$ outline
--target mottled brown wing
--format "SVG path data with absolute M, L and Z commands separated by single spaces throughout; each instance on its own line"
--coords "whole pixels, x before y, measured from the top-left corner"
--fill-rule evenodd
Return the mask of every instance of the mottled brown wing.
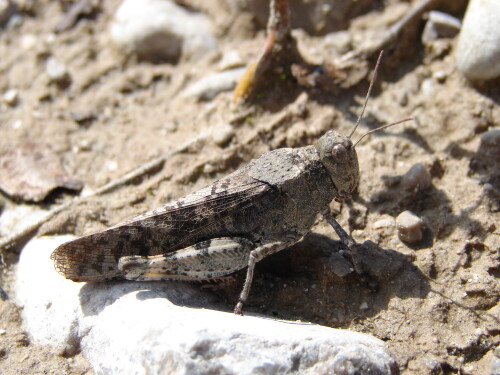
M 268 206 L 272 205 L 274 190 L 269 185 L 243 174 L 233 174 L 211 185 L 185 197 L 181 198 L 162 207 L 100 232 L 85 236 L 59 246 L 50 257 L 54 260 L 56 270 L 67 278 L 76 281 L 101 281 L 121 278 L 121 274 L 117 267 L 118 260 L 123 256 L 134 255 L 156 255 L 177 250 L 207 239 L 229 235 L 240 232 Z M 240 218 L 237 223 L 233 222 L 236 214 Z M 243 221 L 248 220 L 248 224 Z

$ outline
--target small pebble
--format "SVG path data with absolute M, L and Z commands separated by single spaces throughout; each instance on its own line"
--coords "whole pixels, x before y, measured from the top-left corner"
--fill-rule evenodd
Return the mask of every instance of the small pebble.
M 232 90 L 244 73 L 245 68 L 239 68 L 213 74 L 203 78 L 189 86 L 180 93 L 181 97 L 192 98 L 199 100 L 211 100 L 216 97 L 219 93 Z
M 25 34 L 27 35 L 23 35 L 21 39 L 21 46 L 24 50 L 28 51 L 33 49 L 37 44 L 37 39 L 35 35 L 31 34 Z
M 367 302 L 362 302 L 359 308 L 361 309 L 359 310 L 368 310 L 369 308 L 369 306 Z
M 226 124 L 223 125 L 218 127 L 212 130 L 212 139 L 216 145 L 221 146 L 221 147 L 225 145 L 233 138 L 235 134 L 233 129 L 230 125 Z
M 443 83 L 446 79 L 447 77 L 447 73 L 445 71 L 441 70 L 437 71 L 433 74 L 433 78 L 437 81 L 441 83 Z
M 6 330 L 4 329 L 0 329 L 0 335 L 5 335 L 6 334 Z
M 353 272 L 352 266 L 343 256 L 338 253 L 332 253 L 329 257 L 328 259 L 328 263 L 333 273 L 339 277 L 343 277 Z
M 229 50 L 231 51 L 226 51 L 223 55 L 218 65 L 218 70 L 223 71 L 243 66 L 245 65 L 245 60 L 244 62 L 242 58 L 238 51 L 234 50 Z
M 480 137 L 480 144 L 475 157 L 476 161 L 485 167 L 493 169 L 498 169 L 498 165 L 500 162 L 500 128 L 496 128 L 483 133 Z
M 13 122 L 12 127 L 14 129 L 19 129 L 23 124 L 22 120 L 18 119 Z
M 500 128 L 498 129 L 493 129 L 482 134 L 481 134 L 480 138 L 481 142 L 481 145 L 486 147 L 498 150 L 500 147 Z
M 10 0 L 0 0 L 0 27 L 4 26 L 9 20 L 9 19 L 12 15 L 16 13 L 16 7 L 14 2 Z
M 203 173 L 206 174 L 211 174 L 217 171 L 217 167 L 215 165 L 208 163 L 203 166 Z
M 459 70 L 468 80 L 473 81 L 489 80 L 500 76 L 500 1 L 496 0 L 470 0 L 463 22 L 456 50 L 456 64 Z
M 62 83 L 66 82 L 69 78 L 69 74 L 66 66 L 62 64 L 54 58 L 52 57 L 47 60 L 46 67 L 46 73 L 49 78 L 51 82 L 58 83 Z
M 10 89 L 4 93 L 2 100 L 4 103 L 10 106 L 14 106 L 17 104 L 18 100 L 18 91 L 15 89 Z
M 422 191 L 428 188 L 432 185 L 431 176 L 429 169 L 424 165 L 420 163 L 416 163 L 402 176 L 401 185 L 405 190 L 412 191 Z
M 414 244 L 422 240 L 423 234 L 424 223 L 422 219 L 410 211 L 404 211 L 396 217 L 397 230 L 399 239 L 404 242 L 410 244 Z
M 460 30 L 461 26 L 460 20 L 448 14 L 442 12 L 436 11 L 430 11 L 428 17 L 428 21 L 427 21 L 422 34 L 422 42 L 427 43 L 440 38 L 452 38 L 457 35 Z
M 9 19 L 6 26 L 8 30 L 9 29 L 13 29 L 22 26 L 22 25 L 24 21 L 24 17 L 20 14 L 16 13 L 17 14 L 13 14 Z

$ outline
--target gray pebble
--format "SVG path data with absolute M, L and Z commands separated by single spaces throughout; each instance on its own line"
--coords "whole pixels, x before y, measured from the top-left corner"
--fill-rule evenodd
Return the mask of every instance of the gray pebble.
M 353 272 L 353 270 L 352 266 L 341 254 L 337 253 L 333 253 L 329 256 L 328 261 L 328 263 L 333 273 L 339 277 L 343 277 Z
M 486 132 L 482 134 L 481 135 L 480 140 L 481 138 L 481 144 L 487 147 L 490 147 L 498 150 L 500 146 L 500 129 L 493 129 L 491 130 Z
M 460 72 L 468 79 L 472 81 L 493 79 L 500 75 L 500 1 L 496 0 L 470 0 L 463 22 L 456 51 L 456 64 Z
M 13 29 L 21 27 L 24 21 L 24 17 L 21 14 L 15 13 L 9 19 L 6 26 L 8 30 L 9 29 Z
M 17 10 L 15 4 L 10 0 L 0 0 L 0 27 L 2 27 L 7 24 L 7 23 L 12 15 L 15 14 Z
M 484 133 L 480 137 L 480 144 L 478 149 L 476 153 L 476 157 L 480 160 L 482 164 L 491 168 L 495 168 L 495 164 L 498 164 L 500 161 L 500 129 L 496 128 L 498 129 L 493 129 Z
M 396 222 L 398 234 L 399 239 L 404 242 L 409 244 L 413 244 L 417 243 L 422 240 L 423 234 L 424 223 L 422 219 L 410 211 L 404 211 L 396 217 Z
M 401 185 L 405 190 L 412 191 L 422 191 L 428 188 L 432 185 L 431 176 L 428 168 L 424 165 L 420 163 L 416 163 L 408 170 L 404 176 L 402 176 Z
M 452 38 L 457 35 L 460 30 L 461 26 L 460 20 L 448 14 L 442 12 L 436 11 L 430 11 L 428 17 L 428 21 L 427 21 L 422 34 L 422 42 L 427 43 L 440 38 Z

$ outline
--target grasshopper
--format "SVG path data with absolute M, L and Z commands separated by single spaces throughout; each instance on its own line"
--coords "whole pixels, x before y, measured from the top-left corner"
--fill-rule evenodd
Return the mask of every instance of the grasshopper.
M 350 136 L 345 136 L 334 130 L 329 130 L 314 145 L 298 148 L 284 148 L 271 151 L 252 161 L 247 165 L 208 186 L 156 209 L 114 226 L 106 230 L 85 236 L 61 245 L 51 255 L 57 271 L 67 278 L 77 282 L 122 279 L 141 281 L 166 280 L 210 280 L 220 278 L 247 267 L 246 279 L 234 312 L 241 315 L 243 305 L 249 295 L 255 264 L 267 256 L 289 247 L 302 239 L 310 230 L 319 214 L 323 214 L 351 251 L 355 244 L 328 212 L 330 201 L 349 198 L 359 182 L 359 168 L 355 145 L 367 134 L 396 124 L 390 124 L 366 133 L 354 145 L 350 139 L 362 117 L 373 83 L 372 79 L 362 112 Z

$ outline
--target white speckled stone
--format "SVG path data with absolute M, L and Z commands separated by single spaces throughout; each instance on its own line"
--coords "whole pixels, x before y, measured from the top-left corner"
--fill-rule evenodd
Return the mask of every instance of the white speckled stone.
M 170 282 L 119 282 L 94 284 L 74 283 L 57 274 L 49 257 L 54 247 L 72 238 L 67 236 L 32 240 L 22 251 L 17 271 L 16 299 L 23 308 L 23 316 L 26 329 L 35 341 L 52 345 L 69 354 L 79 349 L 89 360 L 97 374 L 334 374 L 399 374 L 397 365 L 388 353 L 383 342 L 371 336 L 351 331 L 334 329 L 306 323 L 278 321 L 272 318 L 256 316 L 238 316 L 221 310 L 212 294 L 194 285 Z

